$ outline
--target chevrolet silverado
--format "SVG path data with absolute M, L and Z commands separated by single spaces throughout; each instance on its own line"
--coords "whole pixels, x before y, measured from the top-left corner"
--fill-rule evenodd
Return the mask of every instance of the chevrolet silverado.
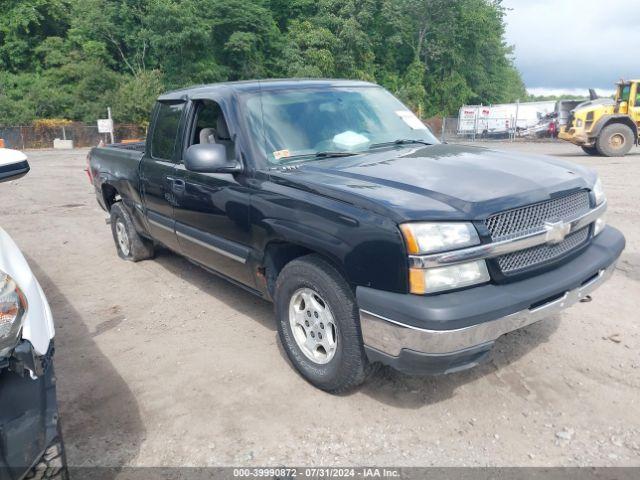
M 342 392 L 362 383 L 375 364 L 385 364 L 410 374 L 450 373 L 470 368 L 486 358 L 496 338 L 556 313 L 586 297 L 610 276 L 626 242 L 622 234 L 603 220 L 607 203 L 600 179 L 589 169 L 552 158 L 500 152 L 480 147 L 442 144 L 412 112 L 385 89 L 367 82 L 336 80 L 275 80 L 212 84 L 160 95 L 152 113 L 146 142 L 97 147 L 88 154 L 88 172 L 100 204 L 108 213 L 118 256 L 133 262 L 151 258 L 158 244 L 274 303 L 280 340 L 292 364 L 311 384 L 331 392 Z

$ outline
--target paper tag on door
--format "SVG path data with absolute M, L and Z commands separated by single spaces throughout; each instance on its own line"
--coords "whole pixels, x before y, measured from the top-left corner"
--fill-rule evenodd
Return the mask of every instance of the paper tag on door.
M 408 110 L 403 111 L 396 111 L 395 113 L 411 128 L 415 130 L 427 130 L 427 128 L 417 116 L 412 112 Z

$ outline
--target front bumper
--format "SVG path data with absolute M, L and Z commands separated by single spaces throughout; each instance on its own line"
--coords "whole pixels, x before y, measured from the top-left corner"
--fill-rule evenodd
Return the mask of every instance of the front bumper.
M 25 368 L 18 373 L 6 364 L 0 372 L 0 480 L 13 480 L 23 478 L 42 458 L 47 448 L 58 442 L 58 409 L 56 397 L 55 375 L 51 357 L 54 351 L 51 347 L 41 371 L 33 375 Z
M 586 145 L 590 145 L 594 143 L 593 141 L 584 130 L 577 131 L 575 128 L 568 129 L 570 130 L 562 129 L 557 137 L 562 140 L 567 141 L 576 145 L 582 146 Z
M 624 248 L 625 240 L 621 233 L 612 227 L 606 227 L 579 256 L 551 271 L 517 282 L 499 285 L 487 285 L 457 292 L 432 296 L 405 295 L 358 287 L 357 291 L 362 333 L 367 353 L 371 361 L 379 361 L 411 374 L 428 373 L 450 373 L 475 366 L 486 357 L 494 342 L 504 334 L 531 324 L 562 311 L 591 293 L 608 279 L 615 269 L 615 263 Z

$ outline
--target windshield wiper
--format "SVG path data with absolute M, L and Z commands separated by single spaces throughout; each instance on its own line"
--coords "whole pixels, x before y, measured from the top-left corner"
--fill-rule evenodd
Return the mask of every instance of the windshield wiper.
M 354 152 L 338 151 L 319 151 L 321 152 L 317 152 L 314 156 L 316 158 L 329 158 L 344 157 L 357 155 L 358 154 Z
M 306 154 L 302 154 L 290 156 L 282 159 L 280 164 L 284 164 L 297 161 L 301 159 L 308 158 L 316 159 L 333 158 L 353 156 L 358 154 L 357 152 L 337 151 L 321 151 L 316 153 Z
M 424 140 L 412 139 L 398 139 L 393 141 L 373 144 L 369 147 L 371 148 L 396 145 L 419 144 L 430 146 L 434 144 Z

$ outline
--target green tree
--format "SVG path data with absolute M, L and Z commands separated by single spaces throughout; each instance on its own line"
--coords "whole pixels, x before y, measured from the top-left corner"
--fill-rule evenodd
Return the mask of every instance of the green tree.
M 268 77 L 339 77 L 374 81 L 388 88 L 417 112 L 425 116 L 454 114 L 463 103 L 495 103 L 527 98 L 524 85 L 512 61 L 512 49 L 504 42 L 504 9 L 500 0 L 29 0 L 4 0 L 0 28 L 0 124 L 27 123 L 37 118 L 61 117 L 92 122 L 111 105 L 117 120 L 146 123 L 149 108 L 159 91 L 200 83 Z

